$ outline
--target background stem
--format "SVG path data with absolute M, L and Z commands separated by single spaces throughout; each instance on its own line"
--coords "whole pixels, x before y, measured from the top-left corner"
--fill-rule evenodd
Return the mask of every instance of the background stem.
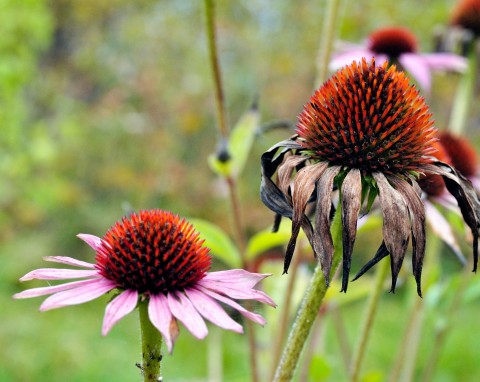
M 142 361 L 141 368 L 144 382 L 158 382 L 161 376 L 161 368 L 162 352 L 161 354 L 162 337 L 159 331 L 151 324 L 148 314 L 148 300 L 145 300 L 139 303 L 139 310 L 141 334 L 142 350 Z

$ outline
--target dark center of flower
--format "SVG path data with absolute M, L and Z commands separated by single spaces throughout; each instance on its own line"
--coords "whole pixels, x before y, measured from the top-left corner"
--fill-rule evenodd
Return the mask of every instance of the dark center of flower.
M 364 58 L 361 63 L 355 62 L 339 71 L 318 90 L 313 95 L 298 118 L 297 131 L 301 143 L 313 159 L 347 167 L 360 169 L 363 174 L 378 172 L 389 174 L 399 173 L 406 175 L 413 171 L 419 171 L 419 165 L 432 161 L 426 157 L 437 151 L 433 146 L 435 130 L 428 108 L 423 99 L 402 72 L 396 70 L 395 65 L 388 68 L 386 63 L 377 67 L 373 59 L 369 64 Z
M 477 175 L 478 169 L 477 155 L 475 150 L 469 142 L 465 138 L 453 135 L 446 132 L 444 132 L 439 135 L 440 141 L 450 158 L 450 163 L 461 173 L 465 176 L 469 177 Z
M 210 267 L 211 260 L 208 248 L 203 246 L 198 234 L 190 223 L 169 212 L 158 210 L 150 210 L 133 214 L 114 225 L 103 237 L 104 245 L 97 253 L 96 259 L 98 268 L 102 276 L 115 282 L 120 288 L 137 290 L 141 293 L 148 293 L 155 294 L 178 290 L 182 290 L 203 278 Z
M 459 2 L 457 6 L 454 10 L 451 20 L 451 24 L 464 28 L 473 32 L 477 37 L 480 36 L 480 0 L 464 0 Z
M 414 53 L 417 49 L 417 42 L 415 37 L 408 29 L 399 27 L 395 27 L 391 28 L 385 28 L 377 30 L 370 35 L 368 39 L 368 48 L 372 51 L 378 54 L 385 54 L 392 58 L 396 58 L 403 53 Z

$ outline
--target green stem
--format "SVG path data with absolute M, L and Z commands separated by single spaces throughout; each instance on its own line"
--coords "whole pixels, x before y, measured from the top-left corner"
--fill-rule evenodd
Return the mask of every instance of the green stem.
M 334 35 L 336 28 L 336 24 L 340 2 L 340 0 L 327 0 L 327 7 L 322 32 L 322 38 L 317 58 L 317 76 L 315 80 L 315 87 L 318 88 L 326 81 L 328 73 L 328 69 L 332 48 Z
M 449 130 L 458 135 L 462 134 L 465 128 L 470 107 L 472 102 L 472 98 L 476 81 L 477 63 L 477 59 L 475 49 L 472 49 L 469 55 L 467 71 L 463 74 L 458 85 L 458 86 L 452 109 L 451 116 L 449 123 Z
M 152 324 L 149 318 L 148 311 L 148 300 L 145 300 L 139 303 L 139 310 L 141 334 L 142 350 L 142 361 L 141 368 L 144 382 L 158 382 L 161 378 L 161 368 L 162 352 L 161 354 L 162 337 L 160 333 Z
M 285 347 L 273 381 L 281 382 L 292 380 L 299 358 L 316 318 L 328 288 L 319 262 L 318 262 L 294 323 Z M 335 251 L 333 257 L 332 270 L 331 274 L 334 274 L 339 265 L 343 253 L 342 242 L 342 232 L 341 211 L 337 210 L 331 228 Z
M 215 4 L 214 0 L 205 0 L 206 21 L 207 33 L 207 38 L 209 55 L 212 71 L 214 81 L 216 106 L 217 110 L 218 126 L 221 137 L 224 139 L 228 139 L 228 128 L 226 118 L 224 96 L 221 73 L 216 42 L 215 17 Z
M 359 380 L 360 373 L 372 327 L 378 308 L 380 296 L 383 290 L 383 286 L 389 269 L 389 261 L 383 261 L 378 264 L 375 282 L 372 291 L 368 305 L 357 348 L 354 354 L 351 371 L 351 381 L 355 382 Z

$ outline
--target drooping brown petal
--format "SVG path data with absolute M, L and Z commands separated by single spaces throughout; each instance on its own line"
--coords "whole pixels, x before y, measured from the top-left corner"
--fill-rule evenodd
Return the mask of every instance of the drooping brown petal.
M 277 174 L 278 178 L 278 186 L 285 195 L 289 195 L 289 189 L 291 181 L 291 177 L 293 172 L 296 167 L 307 160 L 308 158 L 307 156 L 295 155 L 290 156 L 286 157 L 282 163 L 278 168 Z
M 442 162 L 433 162 L 435 163 L 425 165 L 422 169 L 426 172 L 441 175 L 443 178 L 447 189 L 456 199 L 464 220 L 471 230 L 473 238 L 473 251 L 474 261 L 473 272 L 477 271 L 478 257 L 479 221 L 480 215 L 480 202 L 470 181 L 465 178 L 452 167 Z
M 389 253 L 386 246 L 384 241 L 383 240 L 381 245 L 378 249 L 375 255 L 371 260 L 367 262 L 352 280 L 353 281 L 357 280 L 359 278 L 375 265 L 382 259 L 387 256 L 388 256 Z
M 425 231 L 425 208 L 420 198 L 421 190 L 416 182 L 411 185 L 406 181 L 394 176 L 391 176 L 387 178 L 397 191 L 402 195 L 406 202 L 410 216 L 412 227 L 412 264 L 413 272 L 417 285 L 417 292 L 420 297 L 422 296 L 421 287 L 421 278 L 423 262 L 425 251 L 426 238 Z
M 376 172 L 372 174 L 376 182 L 379 189 L 379 195 L 383 217 L 383 235 L 386 246 L 391 257 L 392 284 L 391 291 L 394 292 L 398 275 L 407 249 L 410 235 L 410 223 L 407 206 L 401 194 L 392 187 L 385 176 L 381 173 Z
M 343 265 L 342 292 L 347 292 L 348 280 L 350 269 L 352 252 L 356 236 L 357 226 L 357 222 L 361 206 L 361 196 L 362 192 L 361 175 L 360 170 L 356 169 L 352 169 L 346 176 L 341 187 L 342 215 L 342 222 L 343 260 Z
M 315 188 L 316 182 L 326 169 L 328 165 L 326 162 L 321 162 L 302 168 L 295 176 L 292 199 L 293 205 L 292 232 L 291 237 L 287 246 L 286 257 L 290 259 L 293 255 L 302 220 L 305 215 L 304 214 L 307 203 Z M 284 272 L 288 271 L 288 265 Z
M 317 183 L 317 202 L 314 239 L 314 250 L 319 255 L 322 268 L 325 278 L 327 286 L 329 285 L 330 275 L 334 248 L 333 245 L 333 241 L 330 230 L 330 213 L 332 204 L 331 199 L 334 179 L 340 170 L 340 166 L 334 166 L 326 169 L 322 176 L 320 178 Z

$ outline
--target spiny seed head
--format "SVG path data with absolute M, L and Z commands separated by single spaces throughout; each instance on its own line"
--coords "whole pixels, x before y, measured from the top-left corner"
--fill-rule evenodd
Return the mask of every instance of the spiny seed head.
M 439 136 L 441 144 L 445 149 L 449 156 L 451 161 L 450 163 L 461 173 L 465 176 L 469 177 L 477 175 L 478 169 L 478 162 L 476 150 L 472 146 L 465 138 L 446 132 L 442 132 Z
M 429 196 L 440 196 L 444 192 L 445 188 L 445 184 L 441 175 L 425 174 L 421 175 L 418 181 L 420 188 Z M 438 150 L 433 156 L 443 163 L 451 164 L 451 160 L 448 154 L 443 146 L 440 141 L 437 141 L 432 144 Z
M 368 48 L 372 51 L 378 54 L 385 54 L 392 58 L 396 58 L 403 53 L 414 53 L 417 49 L 417 42 L 415 36 L 408 29 L 400 27 L 393 27 L 389 28 L 385 28 L 379 29 L 370 34 L 368 41 Z
M 461 27 L 465 29 L 469 30 L 474 33 L 476 37 L 480 36 L 480 0 L 463 0 L 458 2 L 456 7 L 453 12 L 451 19 L 451 24 Z
M 298 118 L 297 131 L 302 145 L 309 151 L 312 158 L 319 161 L 327 161 L 334 165 L 360 169 L 364 175 L 376 172 L 382 172 L 386 174 L 407 174 L 413 171 L 419 171 L 418 166 L 431 161 L 427 156 L 434 154 L 435 129 L 427 106 L 415 87 L 411 85 L 404 73 L 396 70 L 395 66 L 387 67 L 387 63 L 377 67 L 373 59 L 369 64 L 364 58 L 361 63 L 354 62 L 340 70 L 313 95 Z
M 132 214 L 118 222 L 104 235 L 102 247 L 97 251 L 96 265 L 102 276 L 115 282 L 119 288 L 136 290 L 141 293 L 155 294 L 184 289 L 204 277 L 206 272 L 210 267 L 211 261 L 208 248 L 203 246 L 203 242 L 191 224 L 170 212 L 155 209 Z

